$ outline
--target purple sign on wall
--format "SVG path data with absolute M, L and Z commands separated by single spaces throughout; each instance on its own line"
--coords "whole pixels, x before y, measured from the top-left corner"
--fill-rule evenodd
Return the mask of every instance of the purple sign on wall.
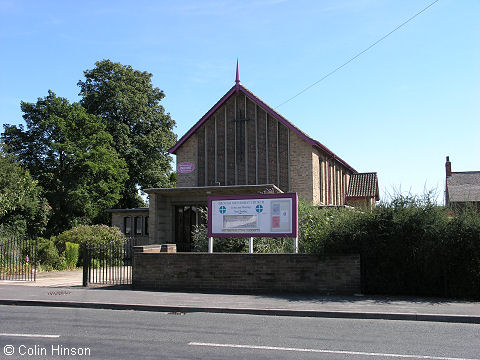
M 193 163 L 189 162 L 184 162 L 177 164 L 177 171 L 182 174 L 187 174 L 193 172 L 195 168 L 195 166 Z

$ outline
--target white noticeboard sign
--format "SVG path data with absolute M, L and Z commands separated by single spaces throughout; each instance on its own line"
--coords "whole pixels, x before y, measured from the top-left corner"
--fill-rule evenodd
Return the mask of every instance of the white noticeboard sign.
M 209 198 L 208 216 L 208 237 L 297 237 L 297 193 L 286 193 L 284 194 L 270 194 L 235 196 L 218 196 Z

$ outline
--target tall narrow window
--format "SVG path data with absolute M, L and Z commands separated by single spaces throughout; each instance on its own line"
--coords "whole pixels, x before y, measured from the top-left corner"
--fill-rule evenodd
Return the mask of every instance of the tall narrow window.
M 140 216 L 136 216 L 138 217 L 134 217 L 134 234 L 137 235 L 142 235 L 142 217 Z
M 126 235 L 130 235 L 132 234 L 131 217 L 124 217 L 124 234 Z
M 323 181 L 323 162 L 321 157 L 319 157 L 319 183 L 320 199 L 320 203 L 323 204 L 324 204 L 324 197 L 323 190 L 324 186 Z
M 147 215 L 145 218 L 145 222 L 144 224 L 145 228 L 144 232 L 146 236 L 147 235 L 149 234 L 148 228 L 149 230 L 148 226 L 148 222 L 149 218 Z

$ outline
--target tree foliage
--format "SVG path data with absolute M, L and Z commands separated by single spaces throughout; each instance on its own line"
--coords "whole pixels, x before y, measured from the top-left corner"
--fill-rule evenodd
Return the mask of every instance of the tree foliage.
M 127 162 L 129 178 L 125 185 L 122 201 L 117 206 L 124 207 L 133 207 L 140 206 L 141 202 L 137 195 L 137 188 L 160 187 L 167 187 L 172 186 L 171 167 L 171 158 L 166 150 L 175 144 L 176 137 L 172 131 L 175 123 L 159 102 L 166 96 L 159 88 L 153 86 L 151 80 L 152 74 L 135 70 L 131 66 L 127 66 L 107 60 L 96 62 L 96 68 L 84 72 L 85 80 L 77 82 L 80 88 L 81 103 L 89 113 L 100 116 L 103 120 L 107 130 L 113 137 L 113 145 L 122 158 Z
M 5 154 L 0 149 L 0 230 L 3 235 L 10 236 L 28 236 L 33 237 L 42 233 L 46 226 L 49 213 L 49 207 L 46 200 L 42 195 L 42 190 L 38 185 L 37 181 L 32 178 L 28 171 L 24 170 L 19 164 L 14 161 L 12 157 Z
M 45 195 L 52 209 L 52 215 L 48 225 L 49 234 L 56 234 L 79 223 L 99 222 L 104 216 L 104 210 L 116 204 L 121 196 L 122 185 L 128 177 L 125 163 L 111 146 L 112 138 L 99 118 L 86 112 L 79 103 L 70 104 L 67 99 L 56 96 L 51 90 L 48 96 L 41 98 L 35 103 L 21 102 L 21 108 L 24 113 L 23 117 L 26 122 L 26 127 L 5 125 L 3 138 L 9 152 L 13 153 L 45 190 Z

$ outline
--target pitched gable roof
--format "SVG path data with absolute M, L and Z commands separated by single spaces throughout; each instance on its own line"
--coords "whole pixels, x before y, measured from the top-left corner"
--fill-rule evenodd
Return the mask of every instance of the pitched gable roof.
M 471 171 L 467 172 L 452 172 L 451 176 L 447 177 L 446 183 L 448 194 L 449 202 L 463 202 L 480 201 L 480 171 Z
M 379 198 L 379 194 L 377 173 L 373 172 L 371 173 L 357 173 L 351 175 L 347 192 L 346 197 L 351 199 L 358 198 L 370 198 L 374 197 L 378 202 Z
M 180 139 L 173 147 L 168 150 L 168 153 L 175 154 L 179 147 L 180 147 L 217 111 L 223 104 L 227 102 L 229 98 L 238 92 L 242 92 L 251 100 L 280 122 L 299 136 L 305 141 L 314 147 L 324 152 L 354 173 L 356 173 L 356 170 L 321 143 L 313 139 L 299 129 L 289 121 L 265 103 L 252 92 L 242 85 L 237 80 L 236 83 L 212 108 L 184 135 Z

